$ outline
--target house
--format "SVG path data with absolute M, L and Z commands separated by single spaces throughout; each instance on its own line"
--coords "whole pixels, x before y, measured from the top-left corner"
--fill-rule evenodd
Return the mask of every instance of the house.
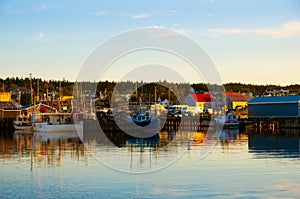
M 272 90 L 266 89 L 263 94 L 263 96 L 286 96 L 290 94 L 290 92 L 291 91 L 282 89 L 280 90 Z
M 6 91 L 10 91 L 11 93 L 11 97 L 12 99 L 17 101 L 19 99 L 19 95 L 20 93 L 23 94 L 30 94 L 30 89 L 28 89 L 24 87 L 15 86 L 13 87 L 7 88 Z
M 262 97 L 258 97 L 251 99 L 253 100 L 248 101 L 248 117 L 251 118 L 273 118 L 300 117 L 300 95 L 296 95 L 298 96 L 284 96 Z
M 225 96 L 225 105 L 226 105 L 228 110 L 236 110 L 237 108 L 241 108 L 243 109 L 247 107 L 247 102 L 250 99 L 238 92 L 222 92 L 224 98 Z
M 215 101 L 211 95 L 209 94 L 190 94 L 186 99 L 185 101 L 187 105 L 191 106 L 195 106 L 200 108 L 200 112 L 203 112 L 209 109 L 214 109 L 216 105 Z

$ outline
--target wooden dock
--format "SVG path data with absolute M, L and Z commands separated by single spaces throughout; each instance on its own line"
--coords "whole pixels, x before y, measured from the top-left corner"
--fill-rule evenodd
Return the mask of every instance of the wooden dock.
M 185 131 L 202 131 L 202 130 L 210 125 L 210 117 L 194 117 L 192 118 L 165 118 L 161 120 L 162 122 L 160 129 L 163 131 L 176 131 L 180 130 Z M 114 122 L 101 122 L 90 120 L 84 120 L 84 128 L 85 132 L 88 131 L 95 132 L 93 131 L 98 131 L 100 130 L 98 124 L 100 124 L 101 128 L 104 132 L 111 133 L 118 133 L 122 131 L 121 129 L 127 129 L 131 131 L 136 131 L 137 129 L 129 123 L 127 122 L 118 122 L 118 124 Z

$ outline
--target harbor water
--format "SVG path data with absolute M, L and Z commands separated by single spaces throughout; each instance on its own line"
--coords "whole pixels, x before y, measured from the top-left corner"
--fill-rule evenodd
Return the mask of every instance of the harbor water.
M 151 198 L 300 198 L 300 166 L 299 139 L 300 131 L 296 129 L 272 132 L 262 132 L 230 130 L 222 131 L 209 154 L 201 158 L 199 155 L 202 149 L 205 137 L 205 132 L 193 132 L 193 138 L 188 142 L 176 142 L 176 147 L 166 147 L 175 137 L 182 136 L 179 132 L 161 132 L 158 139 L 153 142 L 139 142 L 135 140 L 123 140 L 117 149 L 100 148 L 104 146 L 95 146 L 94 151 L 90 151 L 84 146 L 76 133 L 37 133 L 17 131 L 13 132 L 1 132 L 0 143 L 0 198 Z M 110 162 L 103 161 L 103 157 L 95 157 L 95 150 L 106 150 L 106 157 Z M 125 172 L 110 165 L 111 162 L 124 167 Z M 121 149 L 125 152 L 120 155 L 125 156 L 122 160 L 115 152 Z M 164 160 L 169 160 L 165 166 L 161 165 Z M 130 168 L 137 170 L 142 172 L 130 172 Z

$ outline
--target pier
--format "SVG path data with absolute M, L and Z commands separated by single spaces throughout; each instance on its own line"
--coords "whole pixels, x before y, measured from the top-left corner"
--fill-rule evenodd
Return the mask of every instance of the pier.
M 164 123 L 162 123 L 160 127 L 161 131 L 179 131 L 177 130 L 186 131 L 191 131 L 195 132 L 202 131 L 210 125 L 211 116 L 205 116 L 205 117 L 201 117 L 181 118 L 169 118 L 163 119 Z M 83 123 L 83 129 L 85 133 L 87 132 L 91 134 L 88 136 L 92 136 L 93 132 L 98 132 L 102 130 L 104 133 L 109 135 L 112 134 L 122 133 L 126 134 L 120 129 L 125 129 L 130 131 L 132 132 L 139 131 L 127 122 L 122 123 L 118 123 L 118 124 L 112 121 L 110 122 L 99 122 L 96 120 L 84 120 Z
M 249 119 L 252 123 L 252 127 L 258 131 L 263 130 L 269 130 L 274 131 L 275 129 L 296 128 L 300 128 L 300 96 L 282 96 L 278 97 L 258 97 L 253 99 L 248 102 L 248 115 Z
M 283 129 L 296 129 L 300 128 L 300 117 L 297 117 L 293 118 L 261 118 L 251 119 L 252 125 L 253 128 L 259 131 L 264 129 L 268 130 Z

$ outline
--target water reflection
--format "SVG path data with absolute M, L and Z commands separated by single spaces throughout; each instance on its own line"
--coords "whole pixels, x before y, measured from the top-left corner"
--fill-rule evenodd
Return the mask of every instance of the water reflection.
M 114 142 L 120 146 L 112 148 L 113 147 L 102 145 L 100 146 L 95 143 L 90 142 L 90 147 L 91 151 L 87 151 L 76 132 L 70 133 L 48 133 L 44 132 L 38 133 L 20 131 L 16 131 L 12 134 L 2 134 L 0 145 L 0 158 L 3 162 L 10 161 L 15 161 L 19 162 L 29 159 L 31 164 L 30 169 L 38 168 L 42 166 L 51 167 L 61 167 L 65 159 L 69 159 L 75 161 L 85 160 L 87 154 L 101 155 L 106 160 L 124 169 L 128 169 L 133 171 L 154 170 L 172 162 L 182 153 L 187 150 L 200 150 L 205 142 L 207 133 L 205 131 L 201 132 L 188 132 L 164 131 L 149 138 L 137 138 L 116 134 L 114 136 Z M 217 143 L 223 150 L 223 152 L 238 151 L 237 146 L 246 145 L 249 154 L 254 158 L 299 158 L 299 130 L 289 131 L 280 131 L 271 133 L 241 132 L 237 129 L 231 129 L 229 130 L 219 130 L 217 133 L 219 137 Z M 113 153 L 120 153 L 120 159 L 116 159 Z
M 299 142 L 300 142 L 299 137 L 299 130 L 291 129 L 289 132 L 285 131 L 265 132 L 261 133 L 253 132 L 249 133 L 248 137 L 248 141 L 249 153 L 255 154 L 256 159 L 257 158 L 295 158 L 299 157 L 299 147 L 300 149 Z
M 74 160 L 78 159 L 85 156 L 85 149 L 78 136 L 77 132 L 69 133 L 48 133 L 44 132 L 40 133 L 37 132 L 15 131 L 12 138 L 10 137 L 1 137 L 1 144 L 0 157 L 3 161 L 8 160 L 14 161 L 16 158 L 20 163 L 24 160 L 30 159 L 30 170 L 43 166 L 50 167 L 62 166 L 63 160 L 69 157 Z
M 220 129 L 222 130 L 218 130 L 219 140 L 218 138 L 217 146 L 220 146 L 223 150 L 223 152 L 232 152 L 240 150 L 242 150 L 243 149 L 237 147 L 243 146 L 247 146 L 248 142 L 248 135 L 244 132 L 240 132 L 240 130 L 238 129 Z
M 109 197 L 116 198 L 130 194 L 137 194 L 132 198 L 261 198 L 278 198 L 284 196 L 288 198 L 297 198 L 299 194 L 299 176 L 300 172 L 299 163 L 299 129 L 294 132 L 289 130 L 271 133 L 242 132 L 236 130 L 218 131 L 218 141 L 214 149 L 206 159 L 200 161 L 199 153 L 207 136 L 206 132 L 187 132 L 165 131 L 159 133 L 159 137 L 145 139 L 115 138 L 122 143 L 120 147 L 110 148 L 106 146 L 93 145 L 96 150 L 88 152 L 75 134 L 35 133 L 20 132 L 0 134 L 0 148 L 1 188 L 0 198 L 105 198 Z M 167 159 L 171 159 L 172 155 L 183 151 L 179 149 L 189 149 L 180 160 L 167 169 L 145 175 L 131 175 L 115 172 L 97 163 L 91 153 L 101 151 L 106 154 L 105 158 L 110 159 L 121 166 L 134 171 L 152 170 L 158 167 Z M 112 155 L 111 150 L 117 150 L 120 154 L 119 159 Z M 133 161 L 126 165 L 121 162 L 128 159 Z

